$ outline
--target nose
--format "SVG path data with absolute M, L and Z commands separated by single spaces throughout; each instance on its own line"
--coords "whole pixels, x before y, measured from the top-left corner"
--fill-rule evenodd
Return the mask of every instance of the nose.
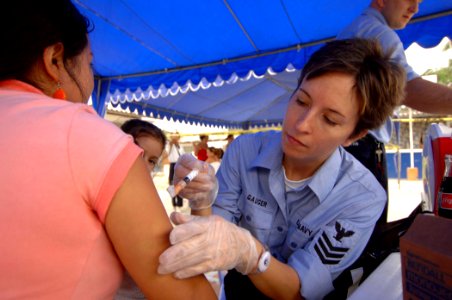
M 419 0 L 415 0 L 411 1 L 411 6 L 410 4 L 409 10 L 411 13 L 416 14 L 418 12 L 419 8 Z
M 312 112 L 311 109 L 307 109 L 301 114 L 300 115 L 296 123 L 296 127 L 299 132 L 308 133 L 312 133 L 312 131 L 314 127 L 314 117 Z

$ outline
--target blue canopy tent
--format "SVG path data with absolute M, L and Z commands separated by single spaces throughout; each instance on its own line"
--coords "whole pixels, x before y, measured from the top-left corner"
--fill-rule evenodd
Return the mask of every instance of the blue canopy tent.
M 210 1 L 194 0 L 190 1 L 168 0 L 153 1 L 147 0 L 73 0 L 79 8 L 94 24 L 95 29 L 91 34 L 96 84 L 92 103 L 101 116 L 105 113 L 106 103 L 157 117 L 167 117 L 175 120 L 237 128 L 278 124 L 283 118 L 284 109 L 291 92 L 295 87 L 299 71 L 312 53 L 325 42 L 330 40 L 368 5 L 370 0 L 339 1 L 335 0 L 238 0 Z M 398 32 L 406 48 L 415 41 L 425 48 L 437 45 L 443 37 L 452 37 L 452 0 L 431 0 L 420 3 L 420 12 L 405 29 Z

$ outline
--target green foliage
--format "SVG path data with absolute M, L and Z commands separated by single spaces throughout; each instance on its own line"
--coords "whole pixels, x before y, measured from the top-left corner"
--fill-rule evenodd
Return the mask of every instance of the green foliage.
M 444 84 L 445 85 L 449 85 L 447 84 L 452 83 L 452 60 L 449 61 L 449 65 L 448 67 L 433 71 L 434 70 L 429 70 L 423 75 L 437 75 L 438 79 L 438 83 Z

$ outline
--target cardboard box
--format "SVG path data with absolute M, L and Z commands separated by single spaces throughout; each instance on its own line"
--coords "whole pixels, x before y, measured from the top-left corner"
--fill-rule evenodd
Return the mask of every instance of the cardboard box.
M 403 299 L 452 299 L 452 219 L 445 218 L 431 215 L 418 215 L 406 233 L 400 240 L 400 248 L 402 261 Z

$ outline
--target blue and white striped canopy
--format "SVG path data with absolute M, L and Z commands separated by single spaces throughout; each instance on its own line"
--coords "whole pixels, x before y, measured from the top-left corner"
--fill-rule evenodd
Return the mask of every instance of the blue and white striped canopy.
M 96 108 L 101 115 L 105 112 L 105 102 L 149 115 L 196 123 L 242 128 L 277 124 L 281 121 L 290 92 L 295 88 L 297 75 L 309 56 L 325 42 L 334 38 L 340 30 L 352 21 L 369 4 L 370 0 L 338 1 L 334 0 L 114 0 L 73 0 L 83 14 L 91 20 L 95 27 L 91 35 L 96 81 L 96 87 L 93 97 Z M 452 0 L 427 0 L 420 3 L 420 11 L 406 28 L 398 32 L 406 48 L 415 41 L 423 47 L 434 47 L 445 37 L 452 38 Z

